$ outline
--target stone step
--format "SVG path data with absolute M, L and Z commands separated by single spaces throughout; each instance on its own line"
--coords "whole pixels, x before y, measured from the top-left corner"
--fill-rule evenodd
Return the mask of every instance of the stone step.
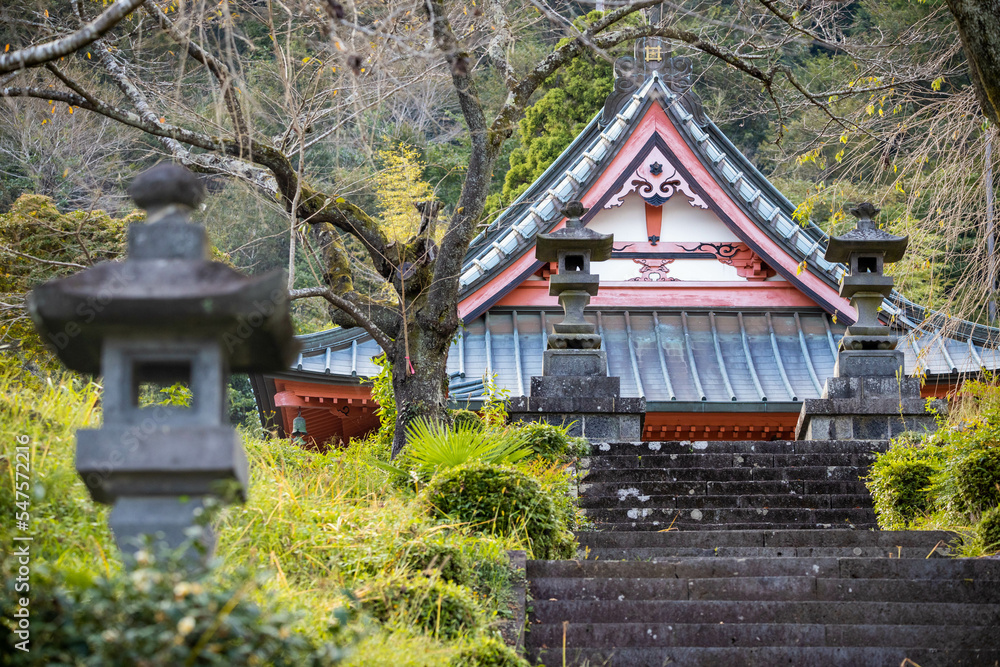
M 1000 559 L 937 559 L 913 558 L 903 559 L 847 557 L 839 558 L 738 558 L 708 557 L 664 559 L 654 562 L 633 560 L 629 561 L 568 560 L 546 561 L 532 560 L 527 562 L 526 576 L 530 579 L 561 577 L 584 578 L 682 578 L 784 576 L 809 576 L 823 578 L 858 579 L 899 579 L 922 580 L 942 579 L 959 580 L 989 580 L 1000 582 Z
M 615 496 L 594 496 L 590 493 L 579 499 L 579 506 L 584 509 L 607 508 L 611 509 L 645 507 L 684 509 L 729 508 L 803 508 L 820 509 L 843 508 L 872 508 L 872 500 L 869 494 L 852 494 L 848 495 L 818 494 L 726 495 L 701 495 L 693 494 L 671 495 L 645 495 L 635 488 L 623 488 Z
M 923 559 L 942 559 L 950 556 L 950 549 L 945 547 L 878 547 L 742 547 L 670 547 L 596 548 L 584 547 L 578 551 L 578 558 L 589 560 L 657 560 L 677 558 L 713 557 L 734 558 L 836 558 L 845 557 Z
M 878 525 L 874 521 L 862 523 L 854 523 L 847 521 L 832 523 L 804 524 L 800 523 L 785 523 L 762 521 L 755 521 L 742 523 L 704 524 L 695 521 L 673 523 L 659 520 L 651 521 L 635 520 L 637 521 L 614 523 L 599 523 L 600 530 L 608 532 L 659 532 L 667 530 L 684 532 L 689 531 L 716 532 L 732 530 L 824 530 L 841 529 L 878 530 Z
M 868 491 L 863 481 L 859 480 L 824 480 L 722 481 L 648 481 L 632 483 L 622 483 L 618 482 L 600 483 L 583 482 L 579 487 L 581 499 L 626 495 L 687 495 L 694 496 L 717 495 L 806 495 L 810 494 L 825 495 L 849 495 L 854 494 L 867 495 Z
M 597 619 L 604 619 L 618 623 L 686 623 L 719 624 L 760 623 L 847 624 L 862 625 L 875 620 L 879 623 L 897 625 L 1000 626 L 1000 605 L 927 602 L 917 605 L 901 602 L 755 601 L 673 600 L 620 600 L 602 601 L 535 599 L 532 603 L 532 624 L 590 623 Z
M 831 453 L 863 453 L 888 450 L 888 441 L 880 440 L 850 440 L 810 441 L 776 440 L 778 441 L 672 441 L 612 442 L 596 443 L 591 446 L 592 456 L 617 455 L 673 454 L 698 453 L 765 453 L 788 454 Z
M 644 468 L 663 469 L 688 468 L 790 468 L 817 466 L 852 466 L 864 469 L 875 460 L 876 454 L 872 452 L 865 453 L 812 453 L 790 454 L 754 453 L 714 453 L 670 454 L 649 453 L 641 455 L 604 455 L 587 457 L 581 460 L 580 467 L 591 470 L 602 470 Z
M 856 482 L 867 473 L 865 468 L 854 466 L 799 466 L 801 467 L 763 468 L 744 467 L 710 468 L 701 467 L 673 468 L 594 469 L 588 471 L 583 481 L 585 484 L 602 483 L 620 483 L 682 481 L 706 482 L 800 480 L 839 480 Z
M 1000 649 L 1000 634 L 995 626 L 973 625 L 948 626 L 928 625 L 807 624 L 797 623 L 775 624 L 749 623 L 717 624 L 678 623 L 660 624 L 640 622 L 636 623 L 571 623 L 564 628 L 562 624 L 534 625 L 527 639 L 528 647 L 561 647 L 564 635 L 567 647 L 609 648 L 700 647 L 891 647 L 905 646 L 909 648 L 964 649 L 972 647 Z
M 876 518 L 873 509 L 838 508 L 834 509 L 785 508 L 769 508 L 765 507 L 749 508 L 730 507 L 724 508 L 684 509 L 649 507 L 644 506 L 629 508 L 598 508 L 583 510 L 590 520 L 602 524 L 626 523 L 632 521 L 661 526 L 665 524 L 680 528 L 684 526 L 702 526 L 706 524 L 721 526 L 728 524 L 780 523 L 790 525 L 814 526 L 820 524 L 876 524 Z
M 917 649 L 882 647 L 789 647 L 703 648 L 697 647 L 663 648 L 659 647 L 622 649 L 580 648 L 567 649 L 565 657 L 560 649 L 533 650 L 528 653 L 540 665 L 547 667 L 662 667 L 666 665 L 681 665 L 685 667 L 716 667 L 730 665 L 744 667 L 773 667 L 777 665 L 793 665 L 797 667 L 895 667 L 902 664 L 915 665 L 922 667 L 992 667 L 1000 658 L 1000 649 Z
M 894 548 L 898 546 L 926 548 L 929 553 L 939 542 L 947 544 L 956 539 L 955 534 L 945 531 L 879 531 L 836 529 L 824 530 L 776 530 L 756 529 L 752 530 L 728 530 L 712 532 L 683 531 L 620 533 L 584 531 L 576 533 L 580 545 L 598 548 L 691 547 L 711 548 L 727 546 L 752 547 L 878 547 Z
M 962 603 L 1000 604 L 1000 585 L 991 580 L 914 580 L 880 579 L 847 580 L 806 576 L 762 576 L 756 577 L 679 578 L 667 579 L 618 577 L 612 578 L 536 577 L 529 580 L 529 589 L 534 599 L 563 600 L 732 600 L 753 602 L 771 600 L 800 601 L 849 601 L 922 603 L 943 600 Z

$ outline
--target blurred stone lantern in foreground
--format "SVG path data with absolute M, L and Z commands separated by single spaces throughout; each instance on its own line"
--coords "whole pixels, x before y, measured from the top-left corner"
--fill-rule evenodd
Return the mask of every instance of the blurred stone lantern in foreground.
M 42 337 L 51 343 L 61 361 L 73 371 L 103 375 L 103 428 L 78 431 L 76 467 L 95 501 L 113 505 L 109 521 L 120 549 L 134 552 L 142 535 L 161 533 L 167 546 L 176 547 L 186 539 L 208 497 L 245 500 L 248 477 L 247 461 L 240 439 L 228 422 L 226 383 L 230 372 L 273 371 L 287 368 L 296 353 L 285 281 L 280 272 L 250 279 L 222 263 L 210 261 L 206 229 L 189 221 L 189 212 L 203 199 L 203 188 L 194 175 L 181 166 L 163 163 L 140 175 L 128 190 L 137 205 L 148 210 L 148 221 L 128 228 L 128 254 L 125 262 L 106 262 L 36 288 L 29 298 L 29 310 Z M 190 405 L 141 405 L 141 398 L 178 383 L 191 389 Z M 216 539 L 207 527 L 199 538 L 210 551 Z

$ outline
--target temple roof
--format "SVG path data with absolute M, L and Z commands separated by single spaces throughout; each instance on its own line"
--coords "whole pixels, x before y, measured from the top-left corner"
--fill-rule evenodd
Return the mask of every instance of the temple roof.
M 812 221 L 800 225 L 793 216 L 796 207 L 769 182 L 710 120 L 697 118 L 655 71 L 624 105 L 605 128 L 599 124 L 599 113 L 537 180 L 471 243 L 461 278 L 462 297 L 470 296 L 532 248 L 536 234 L 550 232 L 562 219 L 561 206 L 593 186 L 652 105 L 659 104 L 668 115 L 674 127 L 710 173 L 759 230 L 793 258 L 808 272 L 836 291 L 848 267 L 823 259 L 830 237 Z M 979 345 L 1000 339 L 999 329 L 941 315 L 914 303 L 895 290 L 884 301 L 882 308 L 884 320 L 904 332 L 917 328 L 929 331 L 946 330 L 948 335 L 964 341 L 970 337 Z M 502 292 L 476 305 L 461 314 L 468 317 L 480 314 L 502 296 Z M 785 275 L 789 281 L 802 284 L 800 275 Z
M 588 309 L 587 317 L 604 337 L 610 375 L 621 377 L 622 396 L 647 398 L 648 410 L 682 410 L 686 404 L 716 403 L 724 406 L 756 404 L 758 409 L 797 411 L 802 399 L 820 397 L 824 380 L 833 374 L 837 345 L 846 328 L 821 311 L 772 312 L 750 311 L 672 311 L 637 309 Z M 515 396 L 527 395 L 531 376 L 541 374 L 546 325 L 562 320 L 562 311 L 554 309 L 496 307 L 467 323 L 450 348 L 448 364 L 452 402 L 479 401 L 484 393 L 484 377 L 495 376 L 497 385 Z M 301 380 L 336 381 L 337 377 L 352 382 L 380 371 L 370 359 L 381 351 L 371 338 L 342 329 L 300 337 L 304 349 L 293 367 Z M 912 331 L 901 343 L 906 373 L 950 377 L 1000 365 L 1000 355 L 993 349 L 923 331 Z

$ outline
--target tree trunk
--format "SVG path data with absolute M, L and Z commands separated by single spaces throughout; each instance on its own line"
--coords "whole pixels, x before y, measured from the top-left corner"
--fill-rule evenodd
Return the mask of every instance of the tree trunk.
M 409 324 L 408 343 L 408 354 L 402 334 L 396 340 L 393 368 L 393 386 L 397 410 L 396 422 L 392 448 L 392 458 L 396 457 L 406 445 L 406 429 L 415 418 L 422 417 L 435 421 L 446 420 L 447 392 L 449 381 L 447 370 L 448 347 L 451 339 L 426 330 L 422 331 L 412 320 Z
M 947 0 L 950 9 L 957 23 L 961 39 L 969 65 L 970 75 L 984 115 L 995 125 L 1000 125 L 1000 0 Z

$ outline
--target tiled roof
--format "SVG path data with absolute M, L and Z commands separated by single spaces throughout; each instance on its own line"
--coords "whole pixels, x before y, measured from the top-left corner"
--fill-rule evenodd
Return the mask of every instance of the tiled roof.
M 623 397 L 645 397 L 649 403 L 797 403 L 820 395 L 824 381 L 833 373 L 837 344 L 845 329 L 823 312 L 689 311 L 600 309 L 586 312 L 604 338 L 610 375 L 621 377 Z M 484 378 L 495 376 L 498 387 L 508 390 L 511 396 L 526 395 L 532 376 L 541 374 L 547 331 L 564 316 L 559 310 L 494 308 L 467 324 L 450 349 L 448 363 L 453 401 L 482 397 Z M 982 366 L 996 367 L 1000 359 L 994 349 L 925 332 L 915 332 L 902 341 L 907 375 L 919 371 L 941 376 L 978 371 Z M 380 351 L 373 341 L 363 336 L 334 340 L 324 333 L 302 339 L 306 346 L 295 367 L 303 376 L 372 376 L 379 371 L 369 359 Z

